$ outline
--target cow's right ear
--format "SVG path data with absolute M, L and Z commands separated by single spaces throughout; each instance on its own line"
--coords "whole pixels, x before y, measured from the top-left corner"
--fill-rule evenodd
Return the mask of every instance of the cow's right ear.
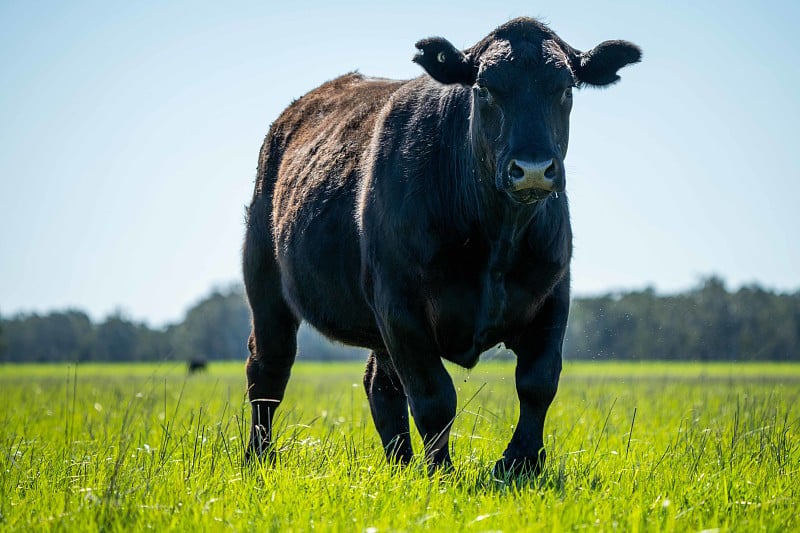
M 418 41 L 415 45 L 418 51 L 413 60 L 425 69 L 428 74 L 442 84 L 460 84 L 470 86 L 475 83 L 477 76 L 477 68 L 467 55 L 455 48 L 447 39 L 439 37 L 433 37 Z

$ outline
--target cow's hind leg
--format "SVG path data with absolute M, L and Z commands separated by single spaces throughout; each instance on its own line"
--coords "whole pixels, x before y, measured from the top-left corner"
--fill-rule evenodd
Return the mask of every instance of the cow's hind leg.
M 407 399 L 399 378 L 386 353 L 378 353 L 372 352 L 369 356 L 364 377 L 364 386 L 367 394 L 374 423 L 382 441 L 387 458 L 391 462 L 406 464 L 411 460 L 413 452 L 410 438 L 408 404 Z
M 259 457 L 271 448 L 272 440 L 272 424 L 275 411 L 283 399 L 296 353 L 296 336 L 298 322 L 282 300 L 274 298 L 254 302 L 251 298 L 251 307 L 253 318 L 253 328 L 248 343 L 250 351 L 246 369 L 249 399 L 251 404 L 252 420 L 249 447 L 247 454 L 248 459 L 254 454 Z M 273 286 L 279 295 L 281 288 Z
M 258 239 L 257 228 L 251 219 L 245 242 L 243 267 L 246 292 L 252 314 L 252 331 L 248 343 L 250 353 L 246 367 L 248 394 L 251 405 L 252 418 L 250 438 L 246 458 L 259 457 L 270 450 L 272 443 L 272 424 L 275 411 L 283 399 L 296 353 L 296 335 L 299 323 L 283 299 L 279 271 L 272 252 L 271 240 L 265 239 L 268 245 Z

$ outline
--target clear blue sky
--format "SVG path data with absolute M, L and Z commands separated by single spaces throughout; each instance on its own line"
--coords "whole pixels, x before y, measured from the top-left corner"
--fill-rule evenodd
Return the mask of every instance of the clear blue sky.
M 800 288 L 800 96 L 800 2 L 529 2 L 374 2 L 45 2 L 5 0 L 0 9 L 0 314 L 78 306 L 97 319 L 120 307 L 132 317 L 157 325 L 180 319 L 184 310 L 215 285 L 238 280 L 244 208 L 251 194 L 258 150 L 270 123 L 290 101 L 328 79 L 354 69 L 376 77 L 411 78 L 422 72 L 411 60 L 417 39 L 438 34 L 465 48 L 511 17 L 522 15 L 539 16 L 575 47 L 586 50 L 604 39 L 625 38 L 642 46 L 644 62 L 622 71 L 622 82 L 607 90 L 576 92 L 567 173 L 576 245 L 572 284 L 577 295 L 653 285 L 662 293 L 689 288 L 704 274 L 719 273 L 732 287 L 751 282 L 786 291 Z

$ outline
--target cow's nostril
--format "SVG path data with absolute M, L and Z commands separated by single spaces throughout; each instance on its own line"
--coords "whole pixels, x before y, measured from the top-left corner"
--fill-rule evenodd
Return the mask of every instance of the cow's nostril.
M 546 179 L 552 180 L 556 178 L 557 173 L 557 169 L 555 160 L 553 160 L 553 162 L 549 165 L 545 171 L 544 175 Z
M 516 161 L 511 161 L 508 172 L 510 177 L 515 180 L 523 178 L 525 174 L 524 169 L 518 165 L 517 165 Z

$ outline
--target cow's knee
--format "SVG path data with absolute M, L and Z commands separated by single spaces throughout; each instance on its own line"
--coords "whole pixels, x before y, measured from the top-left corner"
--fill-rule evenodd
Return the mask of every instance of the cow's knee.
M 532 368 L 527 368 L 521 364 L 517 369 L 515 377 L 517 393 L 521 402 L 533 405 L 538 405 L 549 406 L 552 402 L 557 392 L 561 369 L 561 360 L 559 356 L 558 358 L 552 358 L 551 364 L 543 365 L 537 365 Z
M 535 376 L 526 376 L 523 378 L 518 378 L 516 386 L 518 395 L 520 401 L 535 406 L 549 406 L 552 402 L 557 392 L 558 386 L 558 378 Z

